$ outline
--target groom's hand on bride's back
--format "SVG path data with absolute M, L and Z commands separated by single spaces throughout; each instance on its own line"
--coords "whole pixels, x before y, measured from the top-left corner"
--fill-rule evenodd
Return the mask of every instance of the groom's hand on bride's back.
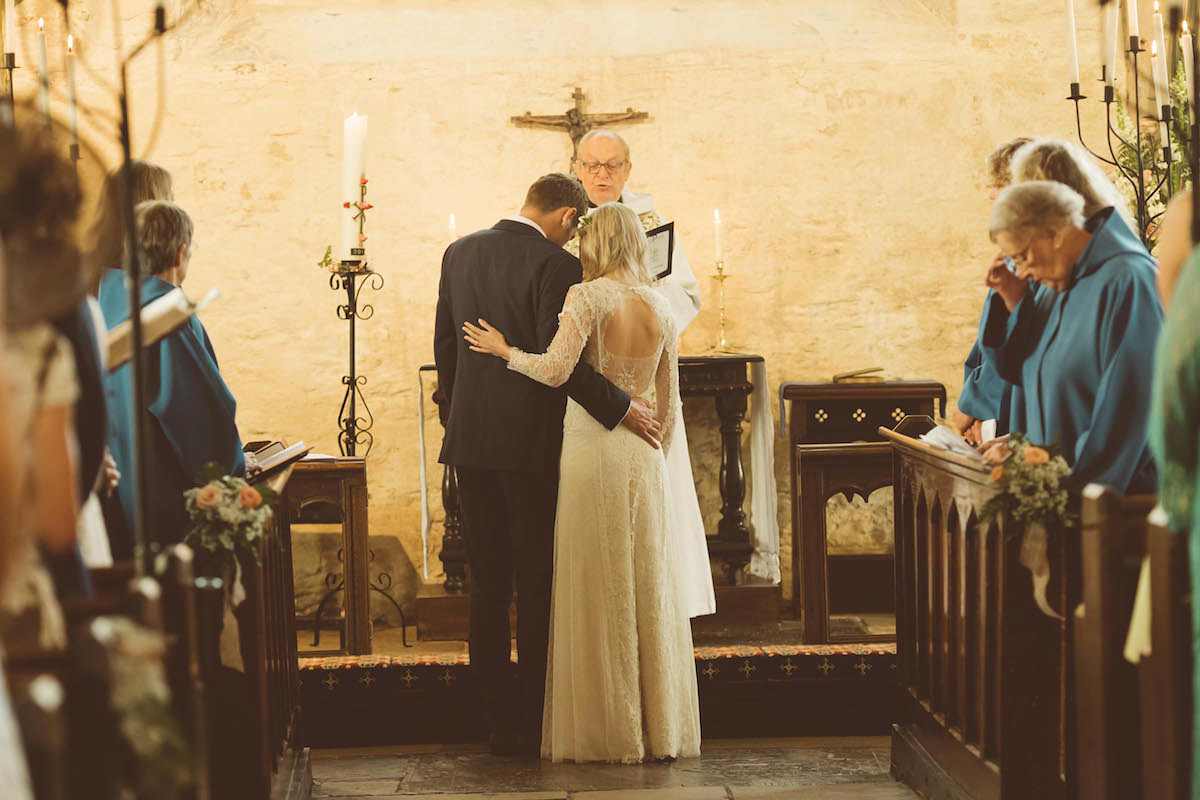
M 621 424 L 639 436 L 654 448 L 661 449 L 660 438 L 660 424 L 654 412 L 654 408 L 643 399 L 638 397 L 632 397 L 628 410 Z

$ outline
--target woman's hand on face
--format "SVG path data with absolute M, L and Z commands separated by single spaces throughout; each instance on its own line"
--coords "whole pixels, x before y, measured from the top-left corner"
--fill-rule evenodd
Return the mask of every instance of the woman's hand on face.
M 477 352 L 490 354 L 498 356 L 507 361 L 511 359 L 511 349 L 502 333 L 492 326 L 484 319 L 480 318 L 478 327 L 469 322 L 465 322 L 462 329 L 470 350 Z
M 985 280 L 985 284 L 996 291 L 1001 297 L 1010 312 L 1017 306 L 1028 290 L 1027 282 L 1013 273 L 1008 267 L 1002 254 L 998 254 L 988 269 Z

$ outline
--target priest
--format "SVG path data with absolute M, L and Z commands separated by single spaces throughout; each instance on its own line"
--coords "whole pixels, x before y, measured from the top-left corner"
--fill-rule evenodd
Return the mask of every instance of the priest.
M 152 541 L 170 545 L 184 538 L 188 522 L 182 492 L 198 484 L 205 465 L 215 463 L 229 474 L 244 473 L 245 463 L 235 419 L 236 402 L 220 374 L 212 344 L 198 318 L 192 317 L 184 326 L 145 349 L 145 393 L 149 462 L 146 466 L 149 515 L 145 527 Z M 192 248 L 193 224 L 185 210 L 168 201 L 147 201 L 136 206 L 138 261 L 142 276 L 140 299 L 143 306 L 178 287 L 187 275 Z M 133 482 L 133 401 L 130 364 L 109 373 L 106 384 L 110 402 L 110 450 L 124 479 L 117 485 L 125 528 L 108 530 L 114 559 L 124 559 L 133 556 L 132 521 L 136 501 Z M 124 272 L 113 269 L 104 274 L 98 293 L 107 328 L 112 329 L 129 317 L 128 294 Z
M 705 532 L 696 495 L 681 407 L 677 411 L 679 429 L 667 457 L 669 491 L 680 540 L 682 601 L 690 617 L 715 613 L 715 600 Z M 605 129 L 596 129 L 586 134 L 580 141 L 574 168 L 588 195 L 591 209 L 609 202 L 621 202 L 635 211 L 647 231 L 664 224 L 656 209 L 651 195 L 632 192 L 625 187 L 632 170 L 629 145 L 619 134 Z M 677 235 L 672 260 L 672 272 L 656 286 L 670 303 L 678 332 L 682 333 L 697 315 L 701 304 L 698 286 Z M 578 256 L 578 239 L 573 239 L 567 248 Z

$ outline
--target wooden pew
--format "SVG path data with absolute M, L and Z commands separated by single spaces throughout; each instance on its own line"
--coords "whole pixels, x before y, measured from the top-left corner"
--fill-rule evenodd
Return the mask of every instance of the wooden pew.
M 980 521 L 983 506 L 995 491 L 983 463 L 933 448 L 912 437 L 933 427 L 932 419 L 908 417 L 895 431 L 879 430 L 893 445 L 897 603 L 897 716 L 892 735 L 892 774 L 928 797 L 1009 800 L 1057 800 L 1068 797 L 1065 776 L 1069 774 L 1071 726 L 1064 712 L 1069 696 L 1070 641 L 1065 623 L 1042 614 L 1034 601 L 1031 574 L 1019 561 L 1023 530 L 1006 519 L 987 525 Z M 1048 556 L 1053 577 L 1049 603 L 1060 611 L 1073 606 L 1069 580 L 1064 580 L 1064 566 L 1071 562 L 1072 537 L 1051 530 Z
M 1111 490 L 1093 483 L 1083 490 L 1081 515 L 1082 602 L 1074 611 L 1077 744 L 1080 767 L 1077 771 L 1077 797 L 1093 800 L 1133 800 L 1140 796 L 1142 766 L 1137 669 L 1125 660 L 1123 653 L 1142 560 L 1146 552 L 1146 517 L 1156 502 L 1152 495 L 1122 497 Z
M 1190 797 L 1192 732 L 1192 633 L 1187 532 L 1168 531 L 1165 513 L 1156 508 L 1149 516 L 1147 524 L 1147 548 L 1150 561 L 1152 619 L 1150 655 L 1142 659 L 1138 666 L 1141 712 L 1142 797 L 1146 800 L 1181 800 Z
M 217 657 L 223 589 L 201 603 L 201 627 L 204 633 L 202 666 L 210 725 L 211 778 L 213 797 L 223 799 L 309 798 L 312 784 L 310 758 L 302 737 L 290 529 L 287 513 L 286 482 L 291 473 L 290 467 L 271 482 L 280 495 L 270 524 L 258 543 L 260 559 L 244 558 L 240 560 L 246 600 L 236 609 L 244 673 L 221 666 Z

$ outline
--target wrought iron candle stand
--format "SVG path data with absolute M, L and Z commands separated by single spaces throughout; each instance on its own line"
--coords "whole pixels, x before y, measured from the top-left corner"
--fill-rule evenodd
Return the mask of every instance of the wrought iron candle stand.
M 7 88 L 7 99 L 10 109 L 15 108 L 15 99 L 14 72 L 16 68 L 15 52 L 7 52 L 2 54 L 3 60 L 3 64 L 0 68 L 6 72 Z
M 342 377 L 342 382 L 346 387 L 338 418 L 339 435 L 338 444 L 342 456 L 356 456 L 358 445 L 364 445 L 363 456 L 367 455 L 373 443 L 373 436 L 370 430 L 373 426 L 373 418 L 361 389 L 367 378 L 356 371 L 356 320 L 369 320 L 375 312 L 371 304 L 359 305 L 359 296 L 365 287 L 377 291 L 384 287 L 383 276 L 373 271 L 364 262 L 342 262 L 341 267 L 330 276 L 331 289 L 346 291 L 346 303 L 337 306 L 338 318 L 349 322 L 349 374 Z M 358 415 L 361 404 L 362 416 Z
M 1077 132 L 1080 143 L 1095 158 L 1117 169 L 1130 184 L 1135 195 L 1140 239 L 1148 245 L 1150 224 L 1163 213 L 1149 215 L 1149 206 L 1152 199 L 1166 186 L 1168 199 L 1172 192 L 1170 177 L 1173 160 L 1170 146 L 1169 131 L 1172 121 L 1172 107 L 1168 104 L 1160 107 L 1158 121 L 1165 124 L 1168 135 L 1167 141 L 1163 142 L 1162 153 L 1165 168 L 1163 177 L 1153 189 L 1147 193 L 1144 172 L 1145 167 L 1142 154 L 1142 139 L 1140 103 L 1140 76 L 1138 70 L 1138 53 L 1146 51 L 1140 45 L 1139 37 L 1131 35 L 1129 48 L 1126 52 L 1132 55 L 1134 100 L 1133 113 L 1136 144 L 1127 142 L 1114 127 L 1112 121 L 1112 107 L 1115 100 L 1114 86 L 1108 84 L 1106 75 L 1102 69 L 1101 81 L 1105 83 L 1104 101 L 1106 110 L 1107 144 L 1110 157 L 1106 157 L 1091 149 L 1084 141 L 1079 104 L 1086 96 L 1082 95 L 1079 83 L 1071 83 L 1069 100 L 1074 101 L 1077 124 Z M 1136 173 L 1121 164 L 1115 150 L 1114 139 L 1135 152 L 1137 165 Z

